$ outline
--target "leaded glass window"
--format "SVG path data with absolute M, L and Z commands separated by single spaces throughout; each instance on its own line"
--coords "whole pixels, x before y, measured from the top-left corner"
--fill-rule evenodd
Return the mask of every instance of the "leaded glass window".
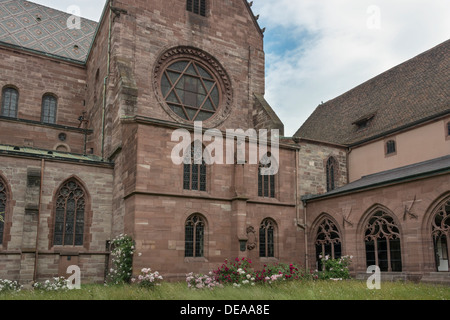
M 57 194 L 54 233 L 54 239 L 53 241 L 54 245 L 62 245 L 79 246 L 83 244 L 85 217 L 85 193 L 82 187 L 74 180 L 70 180 L 63 185 L 59 190 Z
M 376 265 L 380 268 L 381 271 L 402 271 L 401 249 L 400 240 L 400 232 L 393 218 L 388 214 L 382 211 L 378 211 L 372 215 L 367 225 L 365 232 L 365 236 L 366 260 L 367 266 Z
M 53 95 L 52 95 L 47 94 L 43 96 L 42 105 L 41 121 L 45 123 L 54 124 L 56 121 L 57 100 Z
M 260 257 L 275 257 L 275 224 L 273 220 L 269 219 L 262 220 L 259 230 L 259 251 Z
M 335 158 L 334 157 L 330 157 L 327 161 L 326 168 L 326 176 L 327 190 L 328 192 L 334 190 L 336 187 L 336 180 L 338 164 Z
M 3 242 L 4 228 L 4 223 L 6 216 L 6 212 L 7 196 L 6 186 L 4 182 L 0 179 L 0 244 L 4 243 Z
M 269 154 L 264 155 L 260 162 L 258 170 L 258 197 L 266 197 L 275 198 L 275 174 L 270 172 L 266 172 L 269 174 L 262 174 L 263 168 L 272 168 L 271 157 L 270 152 Z
M 205 225 L 205 221 L 201 216 L 196 214 L 192 216 L 186 221 L 185 228 L 185 257 L 204 257 L 204 247 Z
M 179 60 L 169 65 L 164 71 L 161 80 L 161 91 L 167 104 L 176 115 L 185 120 L 192 121 L 204 121 L 212 117 L 216 112 L 219 107 L 220 99 L 220 92 L 218 82 L 208 68 L 196 61 L 192 60 Z
M 186 158 L 184 162 L 183 169 L 183 188 L 186 190 L 193 190 L 206 191 L 206 185 L 207 171 L 206 164 L 203 158 L 203 148 L 200 143 L 198 146 L 195 142 L 191 144 L 190 151 L 186 153 Z
M 200 15 L 202 16 L 206 16 L 206 0 L 187 0 L 186 6 L 186 10 Z
M 11 117 L 15 118 L 17 117 L 18 105 L 18 101 L 19 95 L 17 90 L 11 87 L 7 87 L 2 90 L 2 102 L 1 115 L 7 117 Z

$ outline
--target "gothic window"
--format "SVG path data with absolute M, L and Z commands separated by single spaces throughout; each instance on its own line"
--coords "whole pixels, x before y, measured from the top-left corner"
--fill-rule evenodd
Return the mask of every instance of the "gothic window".
M 79 246 L 83 245 L 85 217 L 85 208 L 86 196 L 82 187 L 74 180 L 70 180 L 63 184 L 60 188 L 56 196 L 56 207 L 54 225 L 54 235 L 53 244 L 56 245 Z
M 326 174 L 327 192 L 334 190 L 336 186 L 336 180 L 338 165 L 338 163 L 334 157 L 329 157 L 326 164 Z
M 336 259 L 341 257 L 341 243 L 342 243 L 340 234 L 337 227 L 335 223 L 330 220 L 331 219 L 326 218 L 319 226 L 315 242 L 316 252 L 316 260 L 318 263 L 318 270 L 321 270 L 322 267 L 321 262 L 321 257 L 327 256 L 331 259 Z
M 380 268 L 381 271 L 402 271 L 400 236 L 399 230 L 392 217 L 383 211 L 378 211 L 372 215 L 365 230 L 365 238 L 366 260 L 367 266 L 376 265 Z
M 7 117 L 11 117 L 15 118 L 17 117 L 18 105 L 18 101 L 19 95 L 17 90 L 11 87 L 5 87 L 2 91 L 2 102 L 1 115 Z
M 259 164 L 258 173 L 258 196 L 262 197 L 266 197 L 275 198 L 275 175 L 269 170 L 264 170 L 270 172 L 264 172 L 263 169 L 267 169 L 272 168 L 271 158 L 270 160 L 271 155 L 270 152 L 264 155 Z
M 184 162 L 183 169 L 183 189 L 188 190 L 193 190 L 206 191 L 206 177 L 207 175 L 206 164 L 203 158 L 203 149 L 202 144 L 192 143 L 190 148 L 190 152 L 186 152 L 186 158 Z
M 389 154 L 394 154 L 396 151 L 396 142 L 394 140 L 390 140 L 386 142 L 386 152 L 387 156 Z
M 206 0 L 187 0 L 186 7 L 187 11 L 189 11 L 198 14 L 202 16 L 206 16 Z
M 6 217 L 6 213 L 8 194 L 7 195 L 6 185 L 2 179 L 0 179 L 0 244 L 4 243 L 3 242 L 4 228 L 4 222 Z
M 450 271 L 449 257 L 450 253 L 450 199 L 448 199 L 437 211 L 432 221 L 432 232 L 434 247 L 435 256 L 437 268 L 438 271 Z
M 205 222 L 203 218 L 198 214 L 194 214 L 186 221 L 185 228 L 185 257 L 204 257 L 204 244 L 205 226 Z
M 271 219 L 266 219 L 262 221 L 259 230 L 259 251 L 260 257 L 275 257 L 275 222 Z
M 161 81 L 161 90 L 166 103 L 177 116 L 185 120 L 192 121 L 204 121 L 212 117 L 216 112 L 219 107 L 220 99 L 220 92 L 218 82 L 208 68 L 197 61 L 189 59 L 182 59 L 171 64 L 164 70 Z
M 56 121 L 56 117 L 57 101 L 56 97 L 50 94 L 43 95 L 42 104 L 41 121 L 45 123 L 54 124 Z

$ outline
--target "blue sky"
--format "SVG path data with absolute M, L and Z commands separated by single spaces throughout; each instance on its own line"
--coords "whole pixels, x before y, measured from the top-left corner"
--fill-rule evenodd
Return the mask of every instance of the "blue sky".
M 334 98 L 381 73 L 449 39 L 450 35 L 450 0 L 257 0 L 253 0 L 252 9 L 255 15 L 260 15 L 258 22 L 265 29 L 266 77 L 266 98 L 285 125 L 285 136 L 292 136 L 319 104 Z M 64 11 L 71 5 L 79 6 L 81 16 L 98 21 L 104 6 L 105 0 L 31 0 L 35 2 Z

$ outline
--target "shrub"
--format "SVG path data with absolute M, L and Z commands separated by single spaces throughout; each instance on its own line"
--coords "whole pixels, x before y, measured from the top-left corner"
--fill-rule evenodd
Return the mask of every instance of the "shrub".
M 321 257 L 322 266 L 322 270 L 317 273 L 319 279 L 331 279 L 335 280 L 350 279 L 349 266 L 351 262 L 352 256 L 343 256 L 339 258 L 335 259 L 331 259 L 327 254 L 325 257 Z
M 187 281 L 188 288 L 195 289 L 209 289 L 211 290 L 217 287 L 223 287 L 216 279 L 212 271 L 207 275 L 199 274 L 195 274 L 192 272 L 186 275 L 186 283 Z
M 34 283 L 33 287 L 35 290 L 48 291 L 64 291 L 70 289 L 67 285 L 67 280 L 63 277 L 55 277 L 50 280 L 47 280 L 43 282 L 38 282 Z
M 217 281 L 223 284 L 227 283 L 232 284 L 240 284 L 243 282 L 241 281 L 250 280 L 247 278 L 247 274 L 250 274 L 250 279 L 252 275 L 251 264 L 251 260 L 246 258 L 241 259 L 237 258 L 231 262 L 227 260 L 218 268 L 214 272 Z
M 302 269 L 298 266 L 292 263 L 291 264 L 281 263 L 277 263 L 270 265 L 264 265 L 263 270 L 256 272 L 255 277 L 257 281 L 272 283 L 275 281 L 288 280 L 307 280 L 312 279 L 312 274 Z
M 132 260 L 135 247 L 132 239 L 129 235 L 120 234 L 119 236 L 111 241 L 111 245 L 112 249 L 111 254 L 113 267 L 109 271 L 107 282 L 114 284 L 118 284 L 129 283 L 131 279 L 132 275 Z
M 5 279 L 0 279 L 0 293 L 3 292 L 18 292 L 22 289 L 22 285 L 20 285 L 17 281 L 13 281 Z
M 141 269 L 141 273 L 137 278 L 133 278 L 130 280 L 134 283 L 137 283 L 139 286 L 147 288 L 154 288 L 155 286 L 159 286 L 161 281 L 163 280 L 163 277 L 158 273 L 160 272 L 156 271 L 152 273 L 150 268 L 143 268 Z

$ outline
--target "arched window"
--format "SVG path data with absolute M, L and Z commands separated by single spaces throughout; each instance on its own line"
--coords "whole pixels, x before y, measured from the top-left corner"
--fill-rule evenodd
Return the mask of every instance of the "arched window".
M 390 140 L 386 142 L 386 152 L 387 156 L 388 154 L 392 154 L 396 153 L 396 142 L 394 140 Z
M 50 94 L 43 95 L 42 104 L 41 121 L 45 123 L 53 124 L 57 121 L 56 120 L 57 100 L 56 97 Z
M 79 246 L 83 245 L 85 218 L 85 211 L 86 193 L 77 181 L 72 179 L 63 184 L 58 191 L 56 195 L 56 207 L 54 225 L 54 233 L 53 244 L 56 245 Z
M 366 258 L 367 266 L 376 265 L 380 268 L 381 271 L 402 271 L 400 238 L 400 232 L 392 217 L 386 213 L 380 210 L 371 216 L 365 230 L 365 238 Z
M 10 87 L 5 87 L 2 91 L 2 103 L 1 114 L 2 116 L 15 118 L 17 117 L 18 105 L 18 101 L 19 95 L 18 91 L 14 88 Z
M 342 243 L 340 234 L 336 225 L 334 222 L 327 218 L 325 218 L 320 225 L 319 225 L 315 242 L 316 252 L 316 260 L 318 263 L 318 270 L 321 270 L 322 267 L 321 262 L 321 257 L 329 256 L 329 258 L 334 259 L 341 257 L 341 253 L 342 248 L 341 243 Z
M 190 147 L 190 152 L 186 152 L 185 155 L 188 158 L 185 158 L 183 169 L 183 188 L 186 190 L 193 190 L 206 191 L 206 179 L 207 171 L 206 164 L 203 157 L 203 146 L 199 143 L 193 142 Z
M 205 225 L 205 221 L 202 216 L 198 215 L 199 214 L 195 214 L 188 218 L 185 224 L 185 257 L 204 257 L 204 247 Z
M 434 247 L 437 269 L 439 271 L 449 271 L 450 269 L 449 259 L 450 251 L 450 199 L 448 199 L 443 205 L 439 207 L 432 221 L 432 232 Z
M 270 172 L 267 174 L 263 174 L 262 169 L 265 168 L 272 168 L 271 157 L 271 153 L 269 152 L 263 156 L 259 164 L 258 173 L 258 196 L 262 197 L 266 197 L 275 198 L 275 175 Z M 269 169 L 264 171 L 270 171 Z
M 188 11 L 204 16 L 206 16 L 206 0 L 187 0 L 186 7 L 187 11 Z
M 264 219 L 261 224 L 259 230 L 259 251 L 260 257 L 275 257 L 275 237 L 276 227 L 275 222 L 271 219 Z
M 326 168 L 326 174 L 327 192 L 334 190 L 336 186 L 335 184 L 336 180 L 338 165 L 338 163 L 334 157 L 329 157 L 327 161 Z
M 3 243 L 4 229 L 5 220 L 6 216 L 6 212 L 8 196 L 5 183 L 0 177 L 0 244 L 2 244 Z

